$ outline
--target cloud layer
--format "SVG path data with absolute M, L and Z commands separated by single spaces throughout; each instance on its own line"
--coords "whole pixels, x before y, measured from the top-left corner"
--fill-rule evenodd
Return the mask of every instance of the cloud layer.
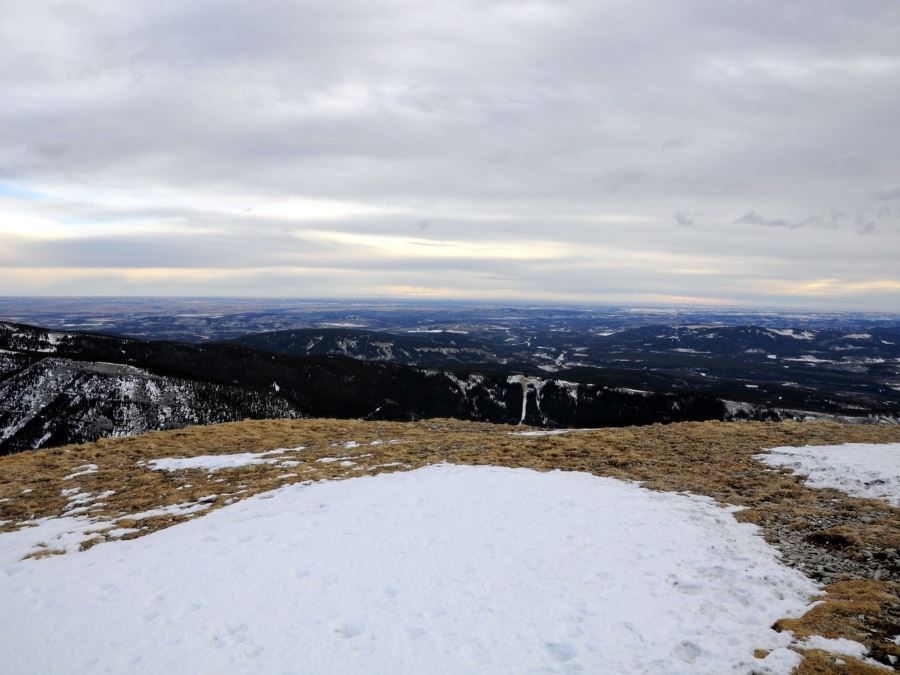
M 454 3 L 262 0 L 253 4 L 221 1 L 0 2 L 0 293 L 346 296 L 407 295 L 588 302 L 699 302 L 900 310 L 900 6 L 893 0 L 853 3 L 819 0 L 774 4 L 696 0 L 673 4 L 637 0 L 526 2 L 460 0 Z

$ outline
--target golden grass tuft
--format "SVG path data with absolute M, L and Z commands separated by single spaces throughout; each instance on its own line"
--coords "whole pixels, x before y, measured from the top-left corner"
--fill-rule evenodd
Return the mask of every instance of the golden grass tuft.
M 804 653 L 803 659 L 797 670 L 797 675 L 883 675 L 887 672 L 885 668 L 871 665 L 849 656 L 832 654 L 821 650 L 809 650 Z
M 783 619 L 774 624 L 777 630 L 791 630 L 798 639 L 817 635 L 827 638 L 847 638 L 867 645 L 872 656 L 883 659 L 887 656 L 896 656 L 900 663 L 900 648 L 889 638 L 900 633 L 900 581 L 851 580 L 834 583 L 825 589 L 826 593 L 816 599 L 821 602 L 801 617 L 794 619 Z M 814 673 L 837 672 L 860 673 L 877 672 L 877 668 L 848 657 L 839 657 L 848 663 L 847 670 L 821 670 L 832 661 L 830 656 L 819 650 L 810 650 L 804 653 L 804 664 L 799 673 Z

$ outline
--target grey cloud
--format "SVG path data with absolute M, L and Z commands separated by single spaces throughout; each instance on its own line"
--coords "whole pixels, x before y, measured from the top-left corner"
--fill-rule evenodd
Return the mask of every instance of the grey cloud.
M 875 221 L 866 219 L 862 217 L 858 217 L 856 223 L 856 228 L 859 233 L 864 235 L 873 233 L 876 229 L 877 225 Z
M 633 167 L 619 167 L 608 172 L 594 181 L 610 191 L 617 192 L 621 190 L 638 184 L 646 180 L 648 177 L 646 173 L 640 169 Z
M 745 224 L 788 229 L 793 230 L 809 227 L 835 229 L 844 227 L 848 220 L 848 215 L 840 211 L 833 211 L 821 214 L 817 214 L 798 220 L 790 220 L 786 218 L 769 218 L 751 210 L 733 222 L 736 224 Z M 869 211 L 856 212 L 850 224 L 855 231 L 861 234 L 870 234 L 876 230 L 878 224 Z M 882 212 L 883 217 L 888 214 Z
M 689 137 L 681 136 L 665 140 L 661 143 L 660 147 L 665 150 L 671 150 L 688 147 L 694 142 Z
M 286 233 L 296 226 L 371 234 L 511 242 L 547 240 L 712 257 L 731 269 L 735 252 L 760 260 L 776 259 L 765 273 L 786 281 L 836 276 L 895 279 L 900 212 L 886 211 L 900 196 L 893 184 L 900 172 L 900 45 L 900 11 L 895 1 L 802 0 L 770 6 L 690 0 L 673 9 L 648 0 L 536 2 L 525 5 L 492 0 L 451 3 L 261 0 L 251 6 L 234 0 L 135 1 L 122 8 L 102 3 L 37 1 L 10 6 L 0 22 L 0 174 L 2 180 L 49 196 L 43 204 L 29 204 L 28 214 L 55 221 L 121 225 L 121 231 L 91 240 L 28 243 L 22 259 L 33 265 L 96 265 L 106 257 L 136 265 L 234 265 L 317 264 L 346 265 L 350 255 L 321 244 L 302 250 Z M 292 223 L 193 203 L 198 194 L 246 197 L 248 209 L 297 197 L 352 201 L 397 212 Z M 596 289 L 590 273 L 549 273 L 523 262 L 482 260 L 466 263 L 465 272 L 483 282 L 499 269 L 512 279 L 529 278 L 548 292 Z M 462 263 L 421 259 L 354 261 L 381 283 L 393 273 L 406 283 L 441 286 Z M 659 272 L 656 279 L 619 270 L 616 285 L 702 295 L 702 285 Z M 288 282 L 274 273 L 245 283 L 260 294 L 282 292 Z M 191 235 L 142 233 L 143 251 L 131 251 L 133 228 L 156 227 L 191 229 Z M 166 203 L 129 205 L 129 196 L 167 194 Z M 736 299 L 762 301 L 737 280 L 729 286 Z M 781 228 L 777 244 L 753 226 Z M 753 266 L 739 272 L 749 282 Z
M 900 200 L 900 187 L 896 188 L 879 190 L 874 193 L 874 197 L 876 201 L 887 201 Z
M 871 173 L 874 169 L 874 164 L 870 159 L 854 155 L 849 155 L 826 160 L 825 165 L 828 170 L 839 176 L 862 176 Z
M 759 225 L 768 227 L 772 227 L 792 229 L 797 229 L 805 226 L 806 222 L 794 222 L 784 218 L 768 218 L 753 211 L 746 213 L 735 221 L 734 224 L 742 224 Z

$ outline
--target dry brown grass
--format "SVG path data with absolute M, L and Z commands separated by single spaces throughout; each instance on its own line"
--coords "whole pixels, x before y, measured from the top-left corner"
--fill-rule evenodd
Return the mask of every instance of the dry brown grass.
M 571 432 L 563 435 L 529 437 L 511 434 L 517 428 L 440 419 L 411 423 L 371 422 L 317 419 L 254 421 L 207 426 L 30 452 L 0 458 L 0 516 L 0 531 L 15 529 L 25 520 L 62 515 L 69 501 L 59 492 L 75 487 L 94 494 L 113 489 L 115 494 L 89 505 L 90 517 L 139 530 L 127 537 L 142 536 L 194 516 L 168 515 L 132 521 L 128 516 L 158 507 L 209 499 L 212 509 L 293 482 L 345 478 L 415 468 L 443 461 L 465 464 L 490 464 L 546 470 L 575 470 L 643 482 L 648 488 L 708 495 L 722 503 L 746 507 L 736 517 L 760 525 L 769 539 L 775 526 L 786 524 L 807 536 L 841 546 L 843 555 L 900 548 L 900 511 L 879 501 L 851 498 L 835 490 L 810 490 L 788 471 L 773 470 L 751 458 L 766 447 L 853 442 L 900 442 L 900 427 L 855 426 L 832 423 L 686 423 Z M 824 602 L 799 620 L 780 622 L 779 626 L 806 635 L 854 638 L 886 654 L 898 652 L 886 639 L 900 631 L 897 626 L 897 583 L 857 580 L 831 585 Z M 256 452 L 305 446 L 278 456 L 299 464 L 289 468 L 266 463 L 210 473 L 196 469 L 171 473 L 151 470 L 141 463 L 154 458 Z M 805 655 L 801 673 L 870 672 L 868 665 L 841 656 L 844 666 L 825 653 L 809 650 Z M 841 525 L 819 531 L 814 522 L 829 514 L 841 514 Z M 89 462 L 98 465 L 98 471 L 66 481 L 62 478 Z M 315 461 L 326 456 L 350 457 L 353 466 Z M 346 441 L 355 441 L 361 446 L 344 450 Z M 85 548 L 105 540 L 100 537 L 84 543 Z M 51 555 L 55 551 L 44 549 L 34 555 Z
M 889 638 L 900 633 L 900 583 L 895 581 L 883 582 L 868 580 L 840 581 L 829 586 L 826 594 L 817 599 L 822 601 L 799 619 L 782 619 L 776 623 L 776 629 L 792 631 L 796 637 L 801 638 L 817 635 L 828 638 L 845 638 L 868 644 L 871 655 L 883 659 L 888 655 L 900 658 L 900 648 Z M 821 670 L 823 662 L 828 661 L 823 652 L 815 654 L 811 650 L 806 657 L 812 660 L 809 669 L 800 672 L 816 673 L 833 671 Z M 839 672 L 867 673 L 876 671 L 866 664 L 856 661 L 854 668 L 863 668 L 863 670 L 848 670 Z M 848 663 L 855 660 L 842 657 Z M 812 669 L 813 662 L 820 670 Z
M 821 650 L 809 650 L 805 652 L 803 660 L 797 670 L 797 675 L 883 675 L 886 671 L 883 667 L 873 666 L 849 656 L 832 654 Z

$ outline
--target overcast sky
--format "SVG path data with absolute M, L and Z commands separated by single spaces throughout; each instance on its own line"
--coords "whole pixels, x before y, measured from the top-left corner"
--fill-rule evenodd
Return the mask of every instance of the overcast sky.
M 0 0 L 0 294 L 240 295 L 305 297 L 390 296 L 662 304 L 678 303 L 900 310 L 900 2 L 893 0 L 724 1 L 556 0 L 550 2 L 438 1 Z

